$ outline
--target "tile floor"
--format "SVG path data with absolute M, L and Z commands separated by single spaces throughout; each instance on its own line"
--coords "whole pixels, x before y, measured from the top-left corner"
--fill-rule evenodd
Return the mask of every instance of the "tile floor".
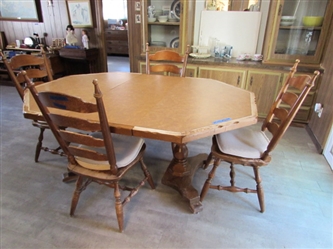
M 174 190 L 160 183 L 172 155 L 169 143 L 146 139 L 147 146 L 145 160 L 154 178 L 157 187 L 154 191 L 145 185 L 125 208 L 125 229 L 123 233 L 118 232 L 112 197 L 113 191 L 103 186 L 92 184 L 84 191 L 78 205 L 75 217 L 69 217 L 69 207 L 74 183 L 62 183 L 61 176 L 66 169 L 66 159 L 43 151 L 37 164 L 33 161 L 33 156 L 39 130 L 31 126 L 31 122 L 22 116 L 22 103 L 13 87 L 0 86 L 0 104 L 1 116 L 0 121 L 1 185 L 0 214 L 1 220 L 0 249 L 37 248 L 152 248 L 156 249 L 165 248 L 333 248 L 332 193 L 333 173 L 322 155 L 318 154 L 310 138 L 304 128 L 290 127 L 285 136 L 272 154 L 273 159 L 270 165 L 261 169 L 266 205 L 266 213 L 260 213 L 256 196 L 252 194 L 221 192 L 211 190 L 203 202 L 204 210 L 197 214 L 190 214 L 186 201 Z M 209 152 L 211 138 L 206 138 L 188 144 L 190 156 Z M 241 184 L 254 185 L 251 168 L 238 167 L 236 181 Z M 199 169 L 194 178 L 193 184 L 195 188 L 200 189 L 209 172 Z M 219 169 L 216 179 L 223 183 L 228 183 L 228 165 L 224 164 Z M 45 133 L 45 145 L 57 146 L 50 132 Z M 128 176 L 135 179 L 135 171 Z M 252 127 L 259 130 L 259 124 Z

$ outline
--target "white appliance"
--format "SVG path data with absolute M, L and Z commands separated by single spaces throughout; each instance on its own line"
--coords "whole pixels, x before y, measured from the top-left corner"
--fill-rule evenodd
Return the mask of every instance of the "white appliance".
M 221 44 L 234 46 L 233 47 L 232 57 L 236 57 L 240 54 L 244 53 L 255 54 L 258 42 L 260 24 L 261 16 L 261 12 L 247 11 L 207 11 L 203 10 L 201 14 L 201 20 L 199 32 L 199 45 L 204 46 L 209 46 L 209 43 L 212 38 L 218 39 Z

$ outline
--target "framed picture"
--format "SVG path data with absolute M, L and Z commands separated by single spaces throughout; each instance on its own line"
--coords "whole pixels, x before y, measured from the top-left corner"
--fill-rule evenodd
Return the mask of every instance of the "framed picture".
M 93 27 L 93 23 L 91 11 L 90 0 L 67 0 L 68 11 L 69 15 L 70 23 L 75 27 L 81 28 L 88 27 Z
M 140 11 L 141 9 L 141 5 L 140 1 L 136 1 L 135 4 L 135 11 Z
M 1 0 L 0 3 L 0 20 L 18 21 L 31 22 L 41 22 L 43 21 L 41 9 L 41 4 L 40 0 L 15 0 L 17 1 L 9 0 Z
M 135 23 L 141 23 L 141 15 L 139 14 L 135 14 Z

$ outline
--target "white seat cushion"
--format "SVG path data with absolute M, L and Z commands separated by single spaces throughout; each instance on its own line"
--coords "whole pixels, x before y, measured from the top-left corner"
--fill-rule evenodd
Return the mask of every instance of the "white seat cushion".
M 117 165 L 118 169 L 119 168 L 126 166 L 130 163 L 136 158 L 140 151 L 145 141 L 141 138 L 136 137 L 117 134 L 112 133 L 112 137 L 115 153 Z M 83 167 L 90 169 L 97 170 L 110 170 L 109 161 L 97 161 L 84 158 L 80 157 L 76 157 L 77 162 Z M 105 154 L 105 148 L 89 148 L 102 153 Z M 94 133 L 93 136 L 97 138 L 102 138 L 102 133 Z
M 248 128 L 242 128 L 240 129 L 234 130 L 218 134 L 216 137 L 218 146 L 221 151 L 226 154 L 237 156 L 245 158 L 260 158 L 266 149 L 270 141 L 267 137 L 264 132 L 260 131 L 254 131 Z

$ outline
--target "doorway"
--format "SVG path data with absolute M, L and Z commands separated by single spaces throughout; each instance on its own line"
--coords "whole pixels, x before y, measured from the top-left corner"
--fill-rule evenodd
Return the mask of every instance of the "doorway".
M 127 5 L 127 0 L 102 0 L 103 8 L 103 18 L 105 25 L 106 30 L 105 39 L 106 48 L 107 56 L 107 66 L 108 72 L 113 72 L 117 71 L 126 72 L 130 72 L 130 64 L 128 54 L 128 50 L 127 19 L 128 14 Z

